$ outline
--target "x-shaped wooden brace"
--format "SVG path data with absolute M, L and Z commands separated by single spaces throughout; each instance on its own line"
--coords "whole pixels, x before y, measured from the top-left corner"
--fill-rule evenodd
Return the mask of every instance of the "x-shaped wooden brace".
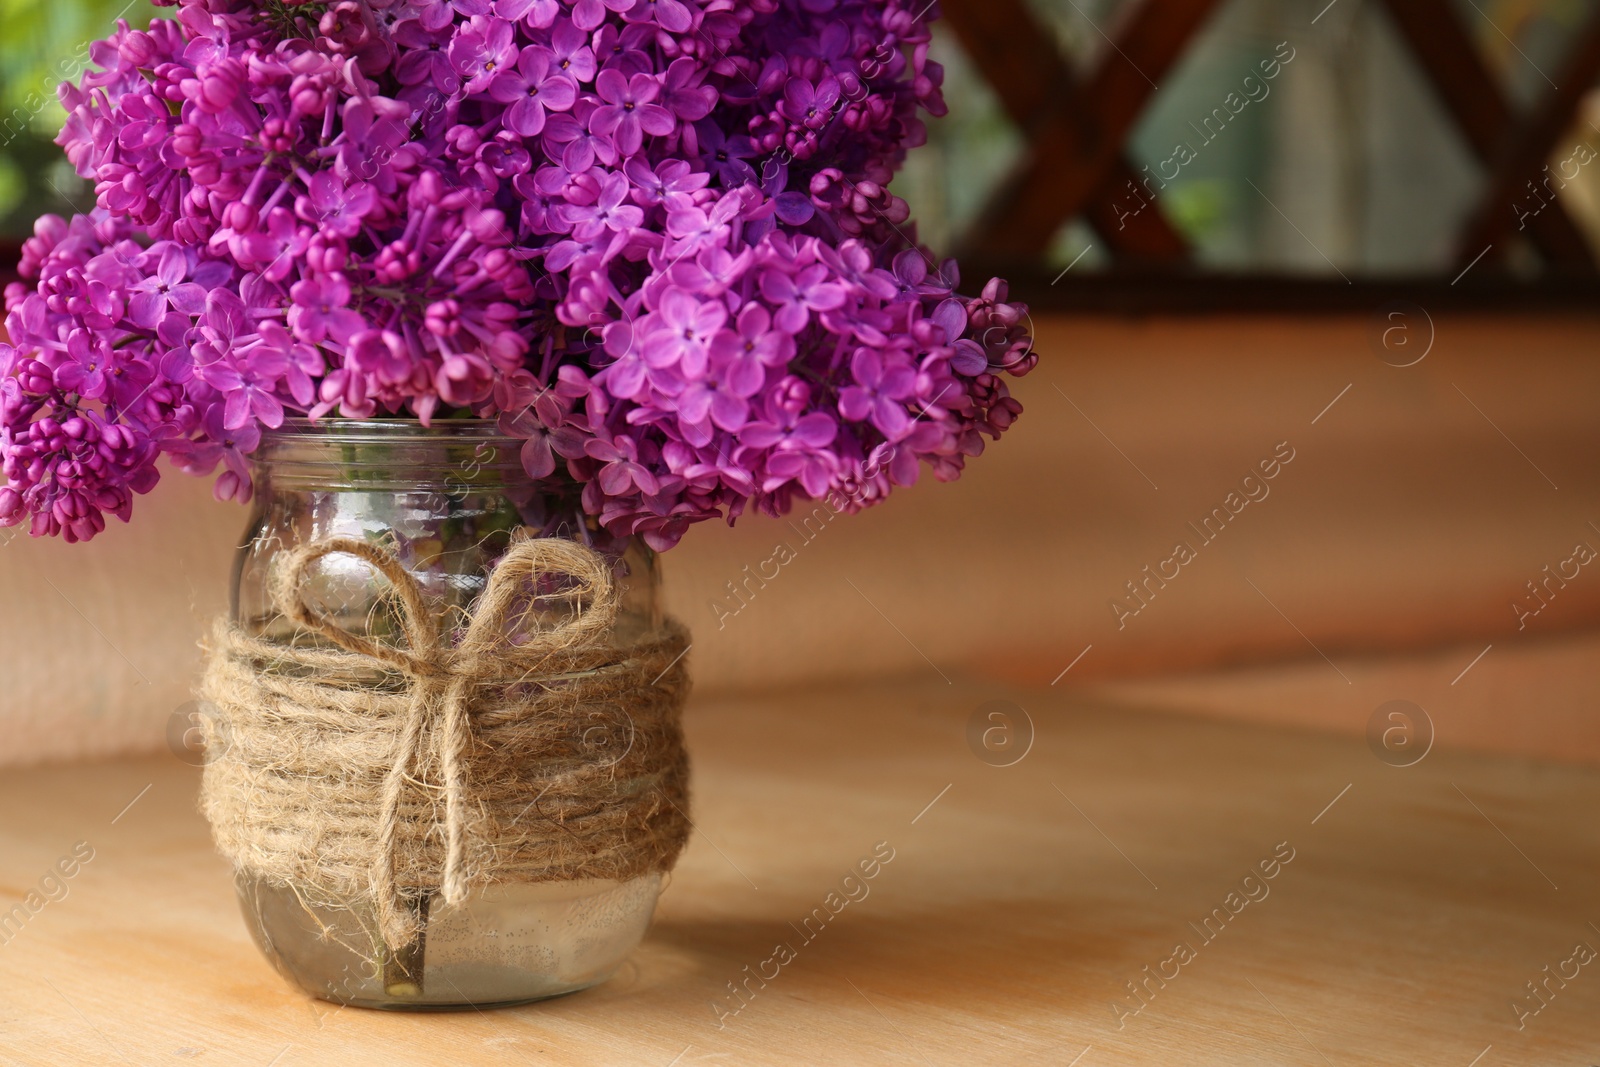
M 1184 258 L 1187 246 L 1157 210 L 1120 210 L 1113 201 L 1128 200 L 1127 182 L 1137 177 L 1122 148 L 1157 85 L 1220 0 L 1145 0 L 1135 9 L 1095 71 L 1080 83 L 1019 0 L 944 0 L 944 13 L 1029 139 L 1030 153 L 991 199 L 973 230 L 978 238 L 967 251 L 984 261 L 1036 259 L 1049 245 L 1062 222 L 1083 212 L 1117 252 L 1131 257 L 1173 262 Z
M 1083 106 L 1075 72 L 1052 44 L 1050 32 L 1038 23 L 1022 0 L 944 0 L 944 17 L 960 38 L 968 56 L 1000 98 L 1002 105 L 1019 129 L 1029 134 L 1050 119 L 1053 102 L 1073 100 L 1070 111 Z M 1090 195 L 1083 209 L 1087 220 L 1118 258 L 1170 265 L 1188 260 L 1188 243 L 1153 203 L 1147 211 L 1117 207 L 1117 201 L 1129 201 L 1129 189 L 1138 190 L 1139 173 L 1121 152 L 1112 160 L 1104 181 Z
M 1177 264 L 1187 258 L 1187 245 L 1157 209 L 1130 212 L 1120 207 L 1142 183 L 1122 149 L 1155 88 L 1203 25 L 1220 0 L 1143 0 L 1092 75 L 1080 83 L 1021 0 L 944 0 L 945 14 L 973 59 L 1029 140 L 1029 154 L 991 199 L 975 227 L 968 252 L 988 261 L 1038 258 L 1065 220 L 1083 213 L 1120 258 Z M 1386 7 L 1475 155 L 1491 170 L 1481 207 L 1465 229 L 1458 251 L 1464 264 L 1491 246 L 1504 250 L 1512 226 L 1525 226 L 1535 247 L 1551 264 L 1592 273 L 1595 262 L 1586 239 L 1545 182 L 1541 170 L 1557 139 L 1567 129 L 1584 91 L 1600 76 L 1600 11 L 1580 36 L 1554 90 L 1531 116 L 1517 117 L 1448 0 L 1385 0 Z M 1543 190 L 1535 201 L 1529 181 Z
M 1600 12 L 1593 16 L 1571 50 L 1557 85 L 1531 116 L 1517 119 L 1448 0 L 1385 0 L 1392 19 L 1424 68 L 1475 155 L 1490 169 L 1490 178 L 1476 215 L 1469 221 L 1458 247 L 1458 259 L 1464 267 L 1492 247 L 1503 250 L 1513 226 L 1521 223 L 1538 251 L 1553 265 L 1592 273 L 1595 263 L 1586 239 L 1547 186 L 1538 200 L 1526 186 L 1542 184 L 1542 169 L 1558 138 L 1568 129 L 1581 98 L 1600 73 Z

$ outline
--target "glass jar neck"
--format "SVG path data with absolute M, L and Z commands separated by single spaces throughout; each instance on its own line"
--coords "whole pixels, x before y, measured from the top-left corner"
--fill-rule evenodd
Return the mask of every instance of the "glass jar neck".
M 453 627 L 485 588 L 486 579 L 515 538 L 560 538 L 580 542 L 609 560 L 623 589 L 616 638 L 624 642 L 660 626 L 653 555 L 642 541 L 608 531 L 582 509 L 582 487 L 563 470 L 544 480 L 529 476 L 521 462 L 522 439 L 507 435 L 489 420 L 445 420 L 426 427 L 413 420 L 298 420 L 264 434 L 254 457 L 259 484 L 245 542 L 234 573 L 233 618 L 253 633 L 288 638 L 294 632 L 271 594 L 271 576 L 278 557 L 293 546 L 340 536 L 378 544 L 417 580 L 442 629 Z M 336 554 L 318 564 L 320 602 L 345 605 L 345 630 L 389 625 L 383 585 L 367 564 Z
M 279 429 L 265 431 L 253 458 L 259 479 L 269 491 L 325 490 L 330 491 L 454 491 L 511 487 L 532 488 L 534 483 L 520 463 L 521 440 L 503 433 L 492 420 L 441 420 L 427 426 L 414 420 L 287 419 Z

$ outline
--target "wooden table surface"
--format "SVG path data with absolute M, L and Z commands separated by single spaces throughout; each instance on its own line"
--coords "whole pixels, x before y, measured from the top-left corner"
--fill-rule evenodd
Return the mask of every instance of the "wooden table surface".
M 7 772 L 0 787 L 0 907 L 22 899 L 80 841 L 94 856 L 0 951 L 0 1064 L 394 1065 L 399 1064 L 954 1064 L 1507 1065 L 1589 1065 L 1600 1061 L 1600 961 L 1578 962 L 1600 945 L 1600 772 L 1435 749 L 1414 767 L 1390 767 L 1362 742 L 1109 707 L 1065 688 L 1023 693 L 932 679 L 693 704 L 688 718 L 696 772 L 695 837 L 669 885 L 646 943 L 618 977 L 594 990 L 520 1009 L 410 1016 L 338 1008 L 291 992 L 253 948 L 195 805 L 197 773 L 175 759 Z M 1011 767 L 985 764 L 968 744 L 968 719 L 989 700 L 1013 700 L 1035 724 L 1032 747 Z M 793 929 L 882 841 L 895 858 L 809 943 Z M 766 961 L 786 941 L 796 956 L 735 1015 L 726 986 Z

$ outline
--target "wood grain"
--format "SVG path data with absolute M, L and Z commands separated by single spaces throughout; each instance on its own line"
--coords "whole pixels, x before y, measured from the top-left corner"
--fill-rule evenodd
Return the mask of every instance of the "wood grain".
M 1382 764 L 1363 743 L 1107 707 L 1078 692 L 943 683 L 936 679 L 696 703 L 688 720 L 697 773 L 694 840 L 663 898 L 653 932 L 625 972 L 598 989 L 523 1009 L 428 1016 L 384 1015 L 312 1002 L 288 990 L 251 946 L 194 806 L 196 774 L 172 760 L 9 773 L 0 788 L 0 904 L 20 899 L 79 840 L 96 855 L 0 952 L 0 1064 L 404 1065 L 409 1064 L 702 1064 L 1403 1065 L 1425 1067 L 1589 1065 L 1600 1036 L 1600 964 L 1583 967 L 1520 1031 L 1510 1003 L 1581 942 L 1600 947 L 1596 893 L 1600 869 L 1600 773 L 1437 749 L 1410 769 Z M 966 743 L 968 716 L 987 700 L 1014 700 L 1037 727 L 1032 749 L 1010 768 L 980 763 Z M 895 851 L 861 898 L 805 944 L 793 929 L 879 841 Z M 711 1003 L 785 941 L 798 956 L 719 1029 Z M 1247 873 L 1286 847 L 1288 862 L 1207 944 L 1189 926 L 1223 905 Z M 1196 955 L 1120 1028 L 1112 1005 L 1183 940 Z

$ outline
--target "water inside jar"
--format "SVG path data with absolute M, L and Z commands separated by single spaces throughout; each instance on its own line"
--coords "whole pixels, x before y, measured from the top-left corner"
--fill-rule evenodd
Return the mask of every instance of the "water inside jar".
M 588 988 L 609 978 L 638 944 L 648 927 L 661 886 L 662 875 L 650 874 L 626 881 L 588 880 L 555 883 L 492 885 L 477 891 L 462 905 L 449 906 L 436 893 L 412 904 L 425 921 L 422 939 L 398 952 L 389 952 L 377 932 L 376 913 L 369 905 L 337 908 L 308 901 L 293 889 L 243 875 L 236 880 L 241 907 L 258 946 L 283 976 L 314 997 L 356 1006 L 407 1010 L 485 1007 L 529 1002 Z

